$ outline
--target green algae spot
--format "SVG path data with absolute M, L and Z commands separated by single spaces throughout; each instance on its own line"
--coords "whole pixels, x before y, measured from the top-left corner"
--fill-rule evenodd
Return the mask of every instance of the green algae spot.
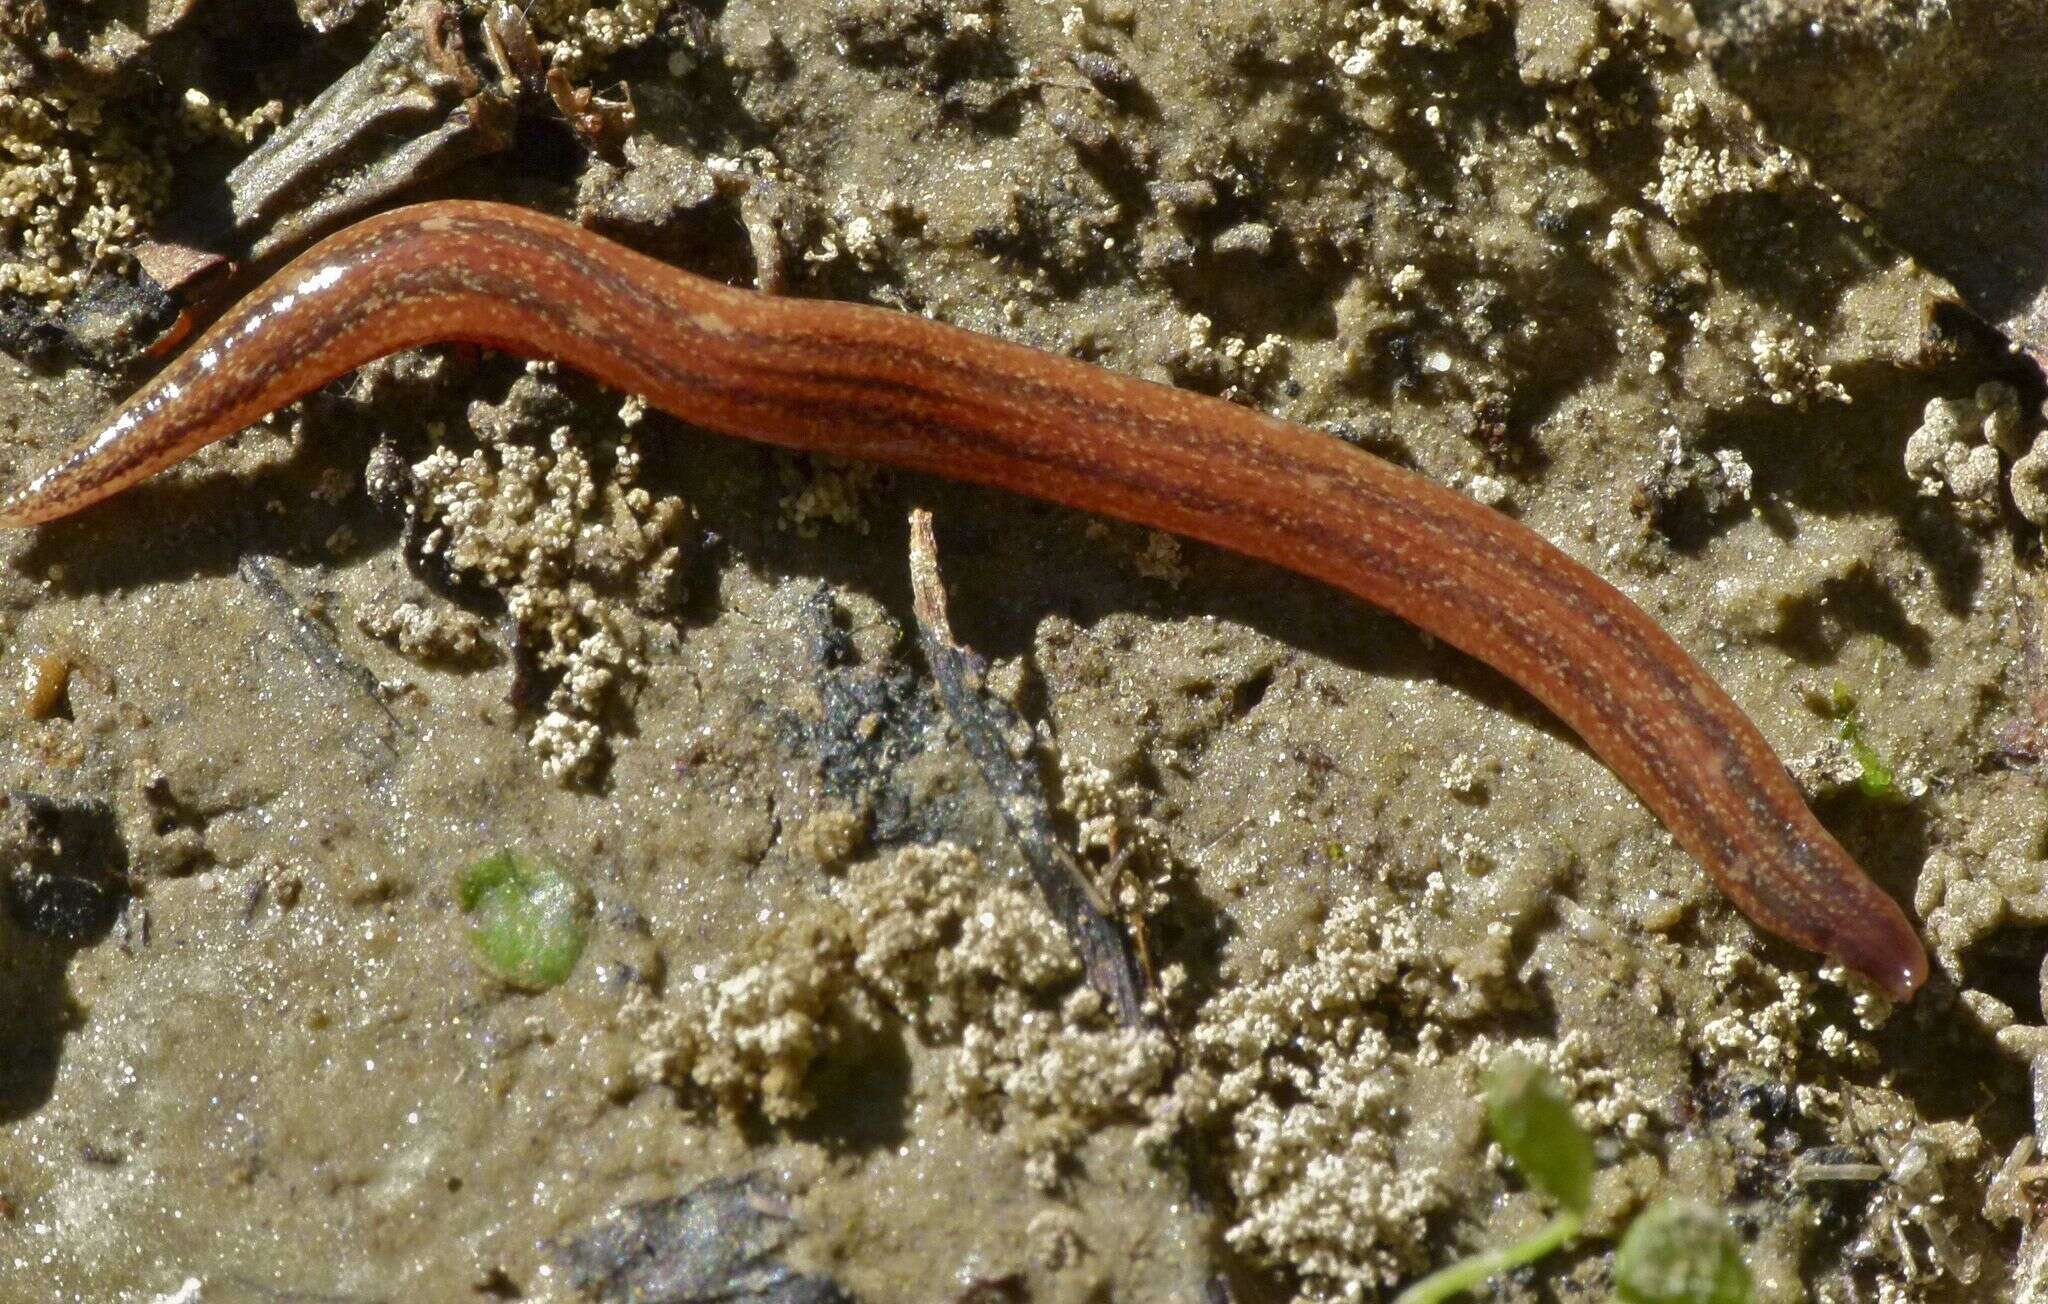
M 572 971 L 586 944 L 590 909 L 588 896 L 579 885 L 551 865 L 509 849 L 502 849 L 465 867 L 458 876 L 459 904 L 470 920 L 469 940 L 473 957 L 483 969 L 502 982 L 528 990 L 543 990 L 561 984 Z

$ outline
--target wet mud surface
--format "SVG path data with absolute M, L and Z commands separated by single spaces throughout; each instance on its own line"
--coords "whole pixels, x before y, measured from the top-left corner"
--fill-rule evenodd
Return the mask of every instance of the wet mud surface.
M 479 4 L 0 3 L 3 465 L 19 479 L 139 381 L 178 305 L 204 312 L 219 254 L 259 271 L 321 215 L 456 193 L 534 205 L 734 284 L 894 307 L 1261 407 L 1387 457 L 1522 519 L 1642 603 L 1751 713 L 1832 831 L 1923 926 L 1936 977 L 1898 1009 L 1746 923 L 1619 781 L 1514 685 L 1385 615 L 1243 558 L 1007 495 L 720 440 L 557 368 L 454 347 L 388 358 L 96 511 L 0 541 L 0 646 L 20 688 L 0 708 L 0 1296 L 86 1300 L 1368 1300 L 1547 1216 L 1487 1140 L 1481 1080 L 1510 1051 L 1557 1074 L 1601 1159 L 1587 1237 L 1492 1289 L 1499 1300 L 1607 1298 L 1613 1237 L 1653 1198 L 1682 1193 L 1728 1212 L 1767 1301 L 2032 1298 L 2048 878 L 2041 292 L 2048 268 L 2039 18 L 2028 5 L 1588 0 L 1034 4 L 1016 0 L 545 0 L 526 9 L 530 50 Z M 524 991 L 480 965 L 457 876 L 502 846 L 545 860 L 578 887 L 589 940 L 566 982 Z M 1133 1024 L 1099 996 L 1036 884 L 1031 829 L 1052 829 L 1135 943 L 1157 1006 Z M 1038 780 L 998 791 L 936 679 L 913 599 L 911 509 L 928 508 L 954 637 L 989 663 L 969 676 Z M 1006 801 L 1037 789 L 1048 807 L 1021 827 Z

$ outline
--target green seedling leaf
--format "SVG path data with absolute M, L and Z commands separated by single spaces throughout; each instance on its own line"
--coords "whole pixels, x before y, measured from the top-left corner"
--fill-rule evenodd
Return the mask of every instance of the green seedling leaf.
M 468 865 L 458 876 L 459 904 L 470 920 L 469 940 L 474 959 L 493 977 L 516 987 L 539 991 L 558 985 L 570 975 L 585 945 L 590 911 L 588 897 L 578 885 L 554 867 L 507 848 Z
M 1393 1304 L 1439 1304 L 1474 1288 L 1494 1276 L 1548 1256 L 1578 1236 L 1589 1201 L 1594 1159 L 1591 1138 L 1576 1122 L 1559 1086 L 1544 1070 L 1517 1056 L 1504 1056 L 1493 1065 L 1486 1088 L 1491 1133 L 1531 1185 L 1560 1204 L 1560 1212 L 1540 1229 L 1520 1241 L 1455 1262 L 1408 1286 Z
M 1902 798 L 1894 770 L 1865 736 L 1854 697 L 1846 684 L 1835 682 L 1830 704 L 1838 735 L 1847 746 L 1858 767 L 1858 786 L 1865 796 L 1884 801 L 1896 801 Z
M 1582 1218 L 1590 1202 L 1594 1158 L 1591 1137 L 1578 1125 L 1558 1084 L 1544 1070 L 1517 1056 L 1506 1056 L 1496 1062 L 1489 1075 L 1487 1095 L 1490 1124 L 1495 1141 L 1506 1151 L 1529 1183 L 1558 1202 L 1565 1211 Z
M 1435 1272 L 1406 1288 L 1396 1298 L 1393 1304 L 1440 1304 L 1477 1287 L 1492 1277 L 1538 1261 L 1570 1242 L 1580 1230 L 1581 1218 L 1577 1214 L 1566 1212 L 1559 1214 L 1534 1233 L 1512 1244 L 1461 1260 Z
M 1616 1252 L 1614 1270 L 1617 1293 L 1627 1304 L 1750 1304 L 1753 1282 L 1737 1236 L 1718 1210 L 1685 1201 L 1664 1201 L 1651 1207 L 1635 1219 Z

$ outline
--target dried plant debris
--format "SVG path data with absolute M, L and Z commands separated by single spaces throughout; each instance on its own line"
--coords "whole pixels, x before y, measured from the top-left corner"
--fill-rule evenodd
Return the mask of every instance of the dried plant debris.
M 394 764 L 405 729 L 388 705 L 384 687 L 373 672 L 349 655 L 338 643 L 329 624 L 291 590 L 274 561 L 254 554 L 242 560 L 237 573 L 259 596 L 308 665 L 333 692 L 338 705 L 370 723 L 362 742 L 381 771 Z
M 575 81 L 611 56 L 649 40 L 669 3 L 631 3 L 616 9 L 586 4 L 509 5 L 502 0 L 460 6 L 452 0 L 423 0 L 396 11 L 396 21 L 365 57 L 235 168 L 227 179 L 237 231 L 254 238 L 254 256 L 302 243 L 310 236 L 475 159 L 509 147 L 520 112 L 536 110 L 544 97 L 563 121 L 593 148 L 611 151 L 633 132 L 632 101 L 603 96 Z M 472 52 L 461 19 L 465 9 L 476 11 L 482 56 Z
M 673 1197 L 644 1201 L 621 1208 L 601 1224 L 560 1241 L 554 1253 L 573 1287 L 600 1304 L 843 1304 L 851 1299 L 827 1277 L 798 1271 L 782 1255 L 803 1232 L 786 1194 L 764 1173 L 709 1181 Z
M 364 59 L 243 160 L 226 178 L 237 231 L 254 239 L 252 255 L 298 244 L 350 214 L 359 213 L 465 161 L 503 148 L 510 142 L 513 108 L 465 50 L 452 7 L 429 2 L 418 6 L 371 49 Z
M 509 143 L 527 81 L 534 97 L 549 96 L 612 133 L 623 130 L 611 101 L 578 83 L 612 56 L 642 46 L 678 16 L 674 0 L 630 0 L 614 5 L 565 0 L 520 7 L 474 0 L 298 0 L 299 17 L 313 32 L 330 33 L 374 13 L 389 26 L 360 62 L 286 120 L 285 103 L 272 99 L 237 119 L 197 85 L 185 88 L 172 132 L 136 130 L 137 104 L 110 104 L 106 82 L 57 75 L 31 51 L 36 46 L 105 73 L 143 57 L 199 6 L 158 0 L 135 26 L 122 15 L 28 0 L 0 9 L 0 293 L 66 299 L 105 274 L 126 272 L 123 257 L 165 205 L 169 150 L 217 136 L 259 145 L 226 178 L 234 225 L 255 257 L 302 243 L 325 228 Z M 479 17 L 490 54 L 527 50 L 541 66 L 512 68 L 471 53 L 463 33 L 465 13 Z M 37 352 L 16 326 L 0 339 L 12 352 Z M 165 62 L 172 75 L 203 62 L 174 57 Z M 529 21 L 540 30 L 522 39 L 506 39 L 500 29 L 524 32 Z
M 1023 848 L 1039 890 L 1079 952 L 1090 983 L 1108 1001 L 1122 1023 L 1135 1026 L 1143 1016 L 1143 1001 L 1153 983 L 1111 912 L 1111 903 L 1065 847 L 1052 826 L 1050 803 L 1037 771 L 1011 740 L 1018 736 L 1028 740 L 1029 731 L 1011 708 L 986 692 L 987 661 L 956 642 L 949 623 L 929 512 L 917 511 L 912 514 L 910 563 L 916 613 L 925 652 L 945 708 L 997 799 L 1005 821 Z

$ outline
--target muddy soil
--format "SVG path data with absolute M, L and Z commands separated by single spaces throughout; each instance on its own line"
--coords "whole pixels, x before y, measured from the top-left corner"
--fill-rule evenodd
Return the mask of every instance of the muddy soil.
M 1593 1218 L 1577 1244 L 1490 1287 L 1498 1300 L 1608 1298 L 1614 1239 L 1650 1201 L 1678 1194 L 1727 1212 L 1767 1301 L 2033 1299 L 2048 842 L 2042 564 L 2048 55 L 2029 1 L 1083 0 L 541 0 L 510 47 L 489 6 L 352 0 L 2 2 L 0 460 L 18 480 L 149 374 L 176 319 L 354 210 L 452 194 L 529 204 L 737 285 L 895 307 L 1265 409 L 1392 459 L 1521 519 L 1634 597 L 1752 714 L 1834 833 L 1924 927 L 1936 975 L 1903 1007 L 1749 925 L 1613 774 L 1512 683 L 1385 615 L 1254 561 L 1014 496 L 721 440 L 557 367 L 451 347 L 387 358 L 95 511 L 0 540 L 0 653 L 22 687 L 0 706 L 0 1300 L 191 1301 L 526 1299 L 1363 1300 L 1536 1227 L 1551 1211 L 1488 1141 L 1481 1083 L 1511 1051 L 1548 1066 L 1598 1144 Z M 1091 989 L 918 646 L 906 520 L 929 508 L 953 622 L 1047 781 L 1053 825 L 1143 945 L 1155 1017 L 1126 1027 Z M 575 883 L 590 940 L 566 982 L 528 991 L 480 962 L 458 876 L 508 846 Z M 335 150 L 265 199 L 243 162 L 316 118 Z

